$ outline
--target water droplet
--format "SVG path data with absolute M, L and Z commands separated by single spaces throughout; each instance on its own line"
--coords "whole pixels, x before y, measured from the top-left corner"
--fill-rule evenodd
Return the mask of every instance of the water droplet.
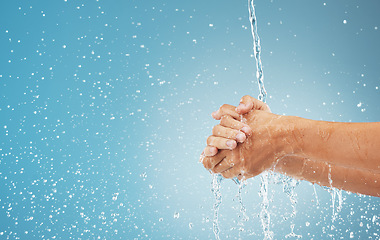
M 116 201 L 118 197 L 119 193 L 114 193 L 112 199 L 114 201 Z

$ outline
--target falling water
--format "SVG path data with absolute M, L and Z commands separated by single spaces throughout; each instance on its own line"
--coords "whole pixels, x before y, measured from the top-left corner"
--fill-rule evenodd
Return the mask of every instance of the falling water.
M 251 26 L 251 30 L 253 39 L 253 45 L 254 55 L 256 62 L 256 75 L 259 87 L 259 94 L 258 99 L 266 103 L 266 97 L 267 93 L 264 86 L 264 78 L 261 59 L 261 52 L 260 39 L 258 35 L 257 28 L 257 24 L 254 4 L 253 0 L 248 0 L 249 18 Z M 270 226 L 270 215 L 268 209 L 269 205 L 268 194 L 268 173 L 261 173 L 261 184 L 260 193 L 259 193 L 262 198 L 261 210 L 260 215 L 261 222 L 264 233 L 264 239 L 273 239 L 273 232 L 271 232 L 269 228 Z
M 240 203 L 240 217 L 239 215 L 240 220 L 238 224 L 239 226 L 239 239 L 240 237 L 240 233 L 244 231 L 245 221 L 246 223 L 249 219 L 249 217 L 246 212 L 246 209 L 243 203 L 242 196 L 242 192 L 243 188 L 247 185 L 246 180 L 244 180 L 239 182 L 238 195 L 237 195 L 239 203 Z
M 294 218 L 297 212 L 296 210 L 297 198 L 296 200 L 297 195 L 294 190 L 295 190 L 295 188 L 299 183 L 299 181 L 293 178 L 285 176 L 282 181 L 283 183 L 283 192 L 288 196 L 291 203 L 292 209 L 291 217 Z
M 333 212 L 332 215 L 332 221 L 334 224 L 334 222 L 338 216 L 338 215 L 342 208 L 343 202 L 342 190 L 339 190 L 335 188 L 332 187 L 333 181 L 331 175 L 331 165 L 328 165 L 329 170 L 328 173 L 328 177 L 330 188 L 328 191 L 329 191 L 331 195 L 332 207 Z M 336 211 L 335 208 L 336 196 L 338 196 L 338 206 L 336 207 Z
M 222 176 L 218 174 L 214 174 L 213 176 L 212 185 L 212 191 L 214 195 L 215 199 L 215 202 L 213 207 L 214 211 L 213 227 L 213 231 L 217 240 L 220 240 L 219 234 L 220 232 L 219 226 L 218 219 L 219 208 L 222 201 L 221 193 L 220 190 L 221 186 L 221 182 L 223 178 Z
M 254 55 L 256 62 L 256 75 L 259 87 L 260 93 L 258 97 L 260 101 L 266 102 L 266 99 L 267 93 L 264 86 L 264 78 L 261 59 L 261 50 L 260 39 L 258 35 L 257 28 L 257 24 L 255 12 L 254 4 L 253 0 L 248 0 L 249 18 L 251 26 L 251 30 L 253 39 L 253 45 Z
M 291 229 L 291 233 L 288 234 L 284 237 L 287 238 L 302 238 L 302 235 L 298 235 L 294 233 L 294 229 L 295 225 L 293 224 L 292 223 L 290 227 Z

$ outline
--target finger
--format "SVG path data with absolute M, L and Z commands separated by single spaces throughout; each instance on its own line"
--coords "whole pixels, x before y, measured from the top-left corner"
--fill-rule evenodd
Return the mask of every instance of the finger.
M 247 135 L 251 135 L 252 134 L 252 130 L 248 125 L 244 123 L 234 119 L 231 116 L 227 115 L 226 115 L 221 118 L 221 120 L 220 125 L 225 127 L 234 129 L 239 130 L 243 132 Z
M 244 114 L 249 112 L 249 111 L 253 109 L 253 100 L 251 96 L 247 95 L 246 95 L 242 97 L 238 106 L 236 109 L 236 112 L 240 114 Z
M 226 138 L 213 136 L 209 136 L 207 140 L 207 145 L 215 147 L 219 149 L 227 149 L 231 150 L 235 148 L 236 148 L 237 144 L 235 140 L 228 139 Z
M 210 146 L 206 146 L 206 148 L 204 150 L 204 155 L 206 156 L 210 156 L 208 157 L 214 156 L 218 153 L 218 149 L 216 147 Z
M 215 173 L 222 173 L 231 168 L 235 167 L 236 164 L 235 163 L 233 159 L 229 158 L 224 158 L 223 160 L 218 163 L 215 167 L 210 170 Z
M 228 128 L 220 125 L 216 125 L 213 129 L 212 131 L 212 135 L 214 136 L 226 138 L 235 140 L 238 142 L 243 143 L 246 139 L 246 135 L 242 132 L 238 130 L 232 128 Z
M 220 174 L 224 177 L 224 178 L 231 179 L 235 177 L 239 176 L 240 172 L 239 168 L 237 167 L 233 167 L 229 169 L 228 169 L 225 171 Z
M 261 101 L 252 97 L 248 95 L 246 95 L 240 100 L 240 104 L 239 105 L 236 109 L 236 112 L 240 114 L 244 114 L 249 112 L 249 111 L 253 109 L 256 110 L 260 110 L 264 111 L 271 112 L 269 106 Z
M 226 104 L 224 104 L 216 111 L 212 113 L 212 117 L 217 120 L 220 120 L 222 116 L 227 115 L 229 115 L 236 119 L 240 119 L 240 115 L 235 111 L 236 108 L 234 106 Z
M 214 156 L 210 157 L 204 156 L 202 161 L 205 168 L 207 169 L 211 169 L 213 168 L 225 158 L 226 154 L 226 152 L 224 151 L 220 151 L 219 153 Z

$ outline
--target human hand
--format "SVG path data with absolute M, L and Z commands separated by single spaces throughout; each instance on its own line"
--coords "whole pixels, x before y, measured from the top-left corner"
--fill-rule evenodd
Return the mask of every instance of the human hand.
M 212 113 L 214 119 L 223 121 L 223 126 L 217 125 L 213 128 L 213 132 L 211 136 L 207 139 L 207 145 L 203 152 L 204 156 L 213 156 L 217 154 L 219 149 L 228 149 L 232 150 L 237 146 L 237 142 L 243 143 L 245 141 L 246 137 L 250 135 L 252 131 L 249 126 L 241 122 L 241 115 L 245 114 L 253 109 L 262 111 L 271 112 L 268 105 L 248 95 L 246 95 L 240 100 L 240 104 L 236 108 L 231 105 L 225 104 L 221 106 L 219 110 Z M 222 127 L 227 126 L 229 127 Z
M 212 131 L 212 135 L 208 137 L 207 142 L 207 146 L 203 152 L 205 156 L 213 156 L 217 154 L 218 150 L 227 149 L 231 150 L 237 147 L 237 142 L 242 143 L 246 140 L 246 136 L 249 136 L 252 132 L 251 128 L 245 123 L 241 121 L 242 117 L 234 110 L 237 108 L 231 105 L 225 104 L 219 108 L 220 109 L 212 114 L 215 119 L 221 120 L 221 124 L 214 126 Z
M 238 145 L 232 150 L 223 149 L 213 156 L 204 156 L 203 161 L 204 167 L 210 170 L 214 173 L 218 173 L 227 178 L 232 178 L 237 177 L 240 179 L 244 177 L 247 178 L 253 177 L 266 170 L 273 168 L 278 161 L 292 152 L 287 138 L 289 129 L 288 118 L 284 116 L 280 116 L 263 110 L 252 110 L 243 116 L 242 121 L 250 127 L 253 131 L 247 138 L 244 143 Z M 236 126 L 230 123 L 235 123 L 235 121 L 227 121 L 224 119 L 231 120 L 231 117 L 221 117 L 220 126 L 231 129 L 232 125 L 236 131 Z

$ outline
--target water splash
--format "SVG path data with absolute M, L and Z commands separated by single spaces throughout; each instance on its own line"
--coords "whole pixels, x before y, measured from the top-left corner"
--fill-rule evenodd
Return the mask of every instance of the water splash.
M 343 201 L 342 190 L 337 189 L 332 186 L 333 185 L 333 181 L 331 176 L 331 172 L 332 170 L 331 165 L 328 165 L 328 178 L 330 187 L 331 188 L 327 190 L 329 191 L 331 195 L 332 207 L 333 211 L 332 216 L 332 220 L 333 224 L 334 222 L 338 216 L 339 213 L 342 209 Z M 336 197 L 338 197 L 338 206 L 335 207 Z
M 313 184 L 314 193 L 316 200 L 317 207 L 319 207 L 320 203 L 319 204 L 319 199 L 316 191 L 315 184 Z
M 290 228 L 291 226 L 291 233 L 288 234 L 284 237 L 287 238 L 293 237 L 296 238 L 302 238 L 302 235 L 298 235 L 294 233 L 294 230 L 295 224 L 291 224 Z
M 283 179 L 283 192 L 288 196 L 291 203 L 292 211 L 291 216 L 290 214 L 291 219 L 291 223 L 290 228 L 291 226 L 291 232 L 284 237 L 287 238 L 291 237 L 298 238 L 302 238 L 302 235 L 298 235 L 294 233 L 294 228 L 295 224 L 294 223 L 294 219 L 296 215 L 297 211 L 296 209 L 297 201 L 297 195 L 294 190 L 299 183 L 299 181 L 295 179 L 285 176 Z
M 265 172 L 261 174 L 261 182 L 259 196 L 263 198 L 262 199 L 260 217 L 261 222 L 264 235 L 264 239 L 267 240 L 273 239 L 273 233 L 270 229 L 270 214 L 268 209 L 269 207 L 268 191 L 268 187 L 269 183 L 268 184 L 269 179 L 268 172 Z
M 295 179 L 285 176 L 283 178 L 283 192 L 288 196 L 291 203 L 292 210 L 291 217 L 295 217 L 297 212 L 296 209 L 297 199 L 297 195 L 294 190 L 299 183 L 299 181 Z
M 213 174 L 212 185 L 212 191 L 213 193 L 215 198 L 215 202 L 213 207 L 214 211 L 213 227 L 213 231 L 217 240 L 220 240 L 219 234 L 220 232 L 218 218 L 219 212 L 219 208 L 222 201 L 221 193 L 220 190 L 221 186 L 221 182 L 223 178 L 221 175 L 217 174 Z
M 246 213 L 246 208 L 243 203 L 242 196 L 242 192 L 243 188 L 247 185 L 247 183 L 244 179 L 243 181 L 240 181 L 238 191 L 238 193 L 237 197 L 240 205 L 240 214 L 239 216 L 240 220 L 238 224 L 239 228 L 239 239 L 240 237 L 240 233 L 244 231 L 245 222 L 249 221 L 249 217 Z

